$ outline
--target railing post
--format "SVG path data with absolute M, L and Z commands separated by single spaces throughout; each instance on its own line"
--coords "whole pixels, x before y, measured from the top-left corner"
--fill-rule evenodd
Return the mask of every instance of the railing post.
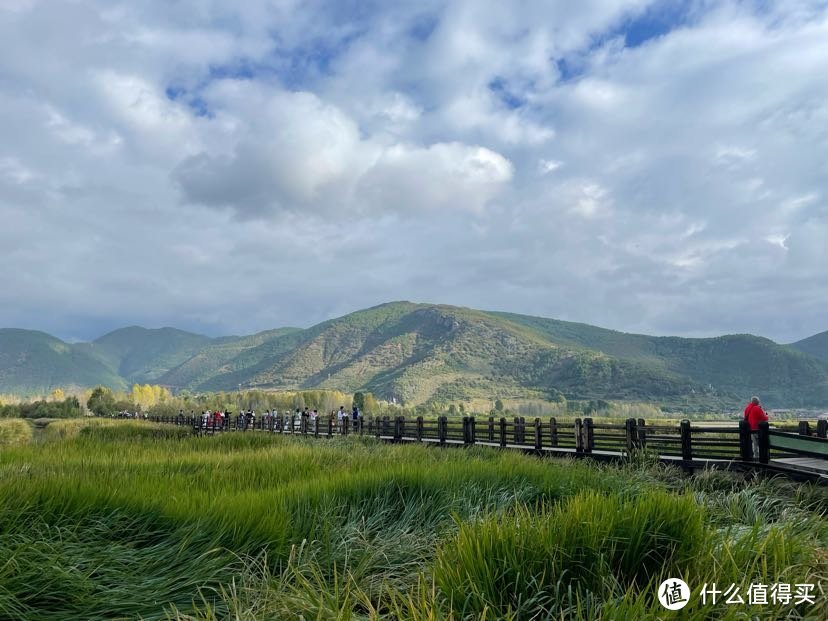
M 828 438 L 828 419 L 820 419 L 817 423 L 817 428 L 816 433 L 818 437 L 823 438 Z
M 558 430 L 557 421 L 555 417 L 550 417 L 549 421 L 550 429 L 550 447 L 558 447 Z
M 464 445 L 468 445 L 469 443 L 468 419 L 469 417 L 463 416 L 462 420 L 462 424 L 463 440 Z
M 330 439 L 333 435 L 334 422 L 333 417 L 333 416 L 329 415 L 328 418 L 328 427 L 327 434 Z
M 646 426 L 645 419 L 639 418 L 637 421 L 637 431 L 638 445 L 640 449 L 646 449 Z
M 810 436 L 810 428 L 809 421 L 799 421 L 798 426 L 798 431 L 799 435 Z
M 743 419 L 739 421 L 739 436 L 740 456 L 743 461 L 753 461 L 754 459 L 750 427 L 748 421 Z
M 583 454 L 583 426 L 581 418 L 576 418 L 574 422 L 575 446 L 576 450 L 576 454 Z
M 685 419 L 680 422 L 681 447 L 682 455 L 682 460 L 688 463 L 692 461 L 692 446 L 691 429 L 690 420 Z
M 397 415 L 394 419 L 394 427 L 393 442 L 400 442 L 401 438 L 401 417 Z
M 438 419 L 438 432 L 439 440 L 440 444 L 444 445 L 446 441 L 447 431 L 447 420 L 445 416 L 439 416 Z
M 469 416 L 469 443 L 473 445 L 476 443 L 476 421 L 474 416 Z
M 318 438 L 319 432 L 319 416 L 317 416 L 314 420 L 314 426 L 313 424 L 314 430 L 314 437 Z
M 423 438 L 423 417 L 419 415 L 416 419 L 416 437 L 418 442 L 422 442 Z
M 542 428 L 540 418 L 535 417 L 534 422 L 534 446 L 536 451 L 541 451 L 543 447 L 542 440 Z
M 380 421 L 379 417 L 374 416 L 376 417 L 373 417 L 373 421 L 375 429 L 375 433 L 377 439 L 381 437 L 381 428 Z
M 627 418 L 625 422 L 625 436 L 627 452 L 630 454 L 632 453 L 635 446 L 635 419 L 631 418 Z
M 492 443 L 494 442 L 494 417 L 490 416 L 487 421 L 488 441 Z
M 506 425 L 507 425 L 505 417 L 501 417 L 499 424 L 499 443 L 501 447 L 506 447 L 507 443 Z
M 594 447 L 594 436 L 593 419 L 589 417 L 586 417 L 583 422 L 584 439 L 583 444 L 583 451 L 587 454 L 591 453 Z
M 759 424 L 758 440 L 759 446 L 759 459 L 760 463 L 767 464 L 770 458 L 770 444 L 769 425 L 767 421 L 764 421 Z

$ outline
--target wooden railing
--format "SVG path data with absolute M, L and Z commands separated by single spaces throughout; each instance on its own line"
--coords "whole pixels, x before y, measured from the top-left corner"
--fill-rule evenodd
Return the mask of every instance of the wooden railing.
M 189 426 L 198 434 L 211 435 L 216 433 L 255 430 L 273 433 L 323 437 L 354 434 L 372 436 L 389 442 L 416 442 L 458 446 L 480 445 L 515 449 L 533 452 L 611 459 L 641 451 L 647 451 L 689 469 L 710 461 L 734 461 L 755 465 L 768 464 L 774 459 L 805 457 L 828 461 L 828 421 L 800 421 L 797 432 L 777 430 L 762 422 L 758 433 L 758 454 L 754 454 L 752 435 L 746 421 L 740 421 L 737 427 L 682 421 L 678 424 L 648 423 L 643 419 L 629 419 L 617 422 L 594 422 L 592 418 L 577 418 L 571 421 L 558 421 L 555 417 L 527 419 L 520 417 L 478 419 L 474 417 L 425 419 L 385 416 L 354 420 L 324 416 L 311 420 L 308 416 L 280 415 L 251 418 L 245 416 L 225 417 L 221 419 L 181 415 L 176 417 L 148 417 L 155 422 Z

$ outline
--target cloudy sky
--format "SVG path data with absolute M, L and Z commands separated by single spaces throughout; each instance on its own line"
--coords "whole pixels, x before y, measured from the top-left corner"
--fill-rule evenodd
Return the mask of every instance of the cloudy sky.
M 788 342 L 828 328 L 828 3 L 823 0 L 580 0 L 458 1 L 143 0 L 0 0 L 0 326 L 37 328 L 68 339 L 86 339 L 123 325 L 174 326 L 217 335 L 312 323 L 386 301 L 405 299 L 511 311 L 593 323 L 627 331 L 695 336 L 748 331 Z

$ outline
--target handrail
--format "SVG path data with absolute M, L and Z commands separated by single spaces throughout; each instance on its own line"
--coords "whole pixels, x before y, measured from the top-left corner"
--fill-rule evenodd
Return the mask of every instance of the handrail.
M 451 420 L 442 415 L 435 420 L 389 416 L 337 420 L 332 416 L 320 416 L 312 420 L 303 415 L 298 417 L 291 415 L 267 415 L 255 418 L 239 415 L 235 417 L 167 416 L 147 417 L 151 421 L 190 427 L 198 435 L 212 435 L 223 432 L 244 432 L 249 430 L 317 437 L 347 436 L 352 434 L 367 435 L 393 442 L 425 442 L 456 446 L 484 445 L 542 453 L 557 453 L 582 457 L 594 456 L 604 458 L 621 457 L 642 450 L 654 452 L 691 472 L 702 461 L 714 460 L 735 462 L 758 467 L 769 464 L 772 452 L 779 457 L 804 456 L 828 461 L 828 421 L 821 420 L 814 430 L 806 420 L 794 432 L 771 428 L 767 422 L 761 423 L 757 432 L 752 432 L 744 419 L 737 426 L 723 427 L 692 423 L 685 419 L 675 426 L 660 424 L 648 425 L 645 420 L 629 418 L 622 423 L 596 423 L 589 417 L 575 419 L 571 422 L 559 422 L 556 418 L 490 417 L 481 420 L 471 416 Z

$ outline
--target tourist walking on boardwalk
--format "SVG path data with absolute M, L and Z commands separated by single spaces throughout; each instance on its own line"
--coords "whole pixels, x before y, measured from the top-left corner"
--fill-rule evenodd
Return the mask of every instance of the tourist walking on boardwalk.
M 760 423 L 768 421 L 768 416 L 761 406 L 759 398 L 754 395 L 744 410 L 744 419 L 748 424 L 750 428 L 753 450 L 753 455 L 754 459 L 758 459 L 759 455 L 759 451 L 758 432 Z

